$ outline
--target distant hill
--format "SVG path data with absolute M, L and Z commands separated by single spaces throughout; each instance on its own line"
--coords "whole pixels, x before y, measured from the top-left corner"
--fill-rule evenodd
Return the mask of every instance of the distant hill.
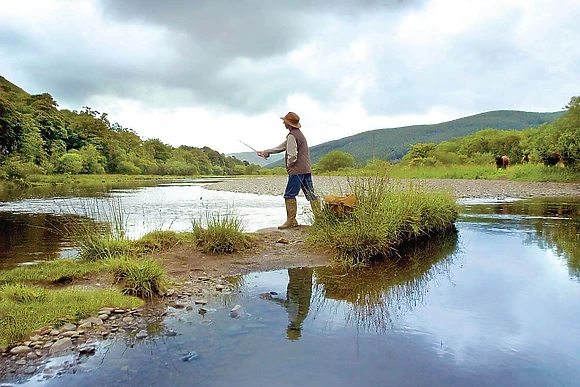
M 323 156 L 331 151 L 338 150 L 346 152 L 354 156 L 358 163 L 364 163 L 373 157 L 391 161 L 399 159 L 406 154 L 411 144 L 432 142 L 437 143 L 459 137 L 463 137 L 484 129 L 490 128 L 506 130 L 521 130 L 533 127 L 537 127 L 545 123 L 551 123 L 566 112 L 541 113 L 506 110 L 497 110 L 478 114 L 438 124 L 409 126 L 403 127 L 371 130 L 351 136 L 310 147 L 311 160 L 314 164 Z M 267 168 L 283 166 L 282 162 L 266 164 Z
M 271 155 L 268 159 L 260 158 L 262 157 L 257 156 L 255 152 L 242 152 L 238 153 L 233 153 L 226 155 L 228 156 L 235 157 L 239 160 L 243 160 L 248 162 L 251 164 L 255 164 L 263 167 L 268 164 L 276 162 L 284 158 L 284 153 L 276 154 Z

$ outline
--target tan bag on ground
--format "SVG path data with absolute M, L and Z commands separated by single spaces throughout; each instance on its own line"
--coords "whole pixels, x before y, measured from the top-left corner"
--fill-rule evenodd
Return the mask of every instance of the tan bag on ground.
M 356 205 L 356 198 L 354 194 L 350 194 L 345 196 L 329 195 L 324 195 L 324 204 L 334 213 L 338 216 L 343 216 L 349 214 Z

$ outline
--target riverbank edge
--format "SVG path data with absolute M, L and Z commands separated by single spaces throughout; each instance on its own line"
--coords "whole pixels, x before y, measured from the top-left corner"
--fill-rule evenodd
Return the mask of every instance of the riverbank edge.
M 55 353 L 73 353 L 77 360 L 82 356 L 93 352 L 98 340 L 116 337 L 121 337 L 131 340 L 141 340 L 147 337 L 138 327 L 152 319 L 163 319 L 169 309 L 202 309 L 209 298 L 218 297 L 231 291 L 225 275 L 242 275 L 252 271 L 264 271 L 285 269 L 297 266 L 324 266 L 324 260 L 301 262 L 284 259 L 268 266 L 260 266 L 260 262 L 249 265 L 241 265 L 234 272 L 225 270 L 209 273 L 200 268 L 194 270 L 186 276 L 172 278 L 175 286 L 167 291 L 161 298 L 141 308 L 126 310 L 114 310 L 109 311 L 113 318 L 103 318 L 106 314 L 101 313 L 96 317 L 92 317 L 60 329 L 46 328 L 33 334 L 30 339 L 22 343 L 26 347 L 37 347 L 17 353 L 10 353 L 15 347 L 2 351 L 2 368 L 0 376 L 29 377 L 37 373 L 52 355 L 49 350 L 56 342 L 67 342 L 62 352 L 52 351 Z M 543 183 L 452 180 L 448 179 L 404 179 L 396 181 L 425 186 L 430 189 L 441 189 L 450 193 L 457 198 L 492 199 L 573 196 L 580 196 L 580 185 L 573 183 Z M 287 176 L 265 177 L 261 176 L 253 178 L 244 177 L 206 184 L 205 188 L 236 192 L 271 194 L 285 187 Z M 343 177 L 314 177 L 319 191 L 336 192 L 337 186 L 342 190 L 348 187 L 348 179 Z M 290 234 L 273 229 L 259 231 L 254 234 L 269 233 L 274 237 L 267 243 L 278 243 L 275 238 L 293 241 L 302 240 L 309 227 L 303 226 L 290 231 Z M 54 372 L 74 372 L 74 360 L 69 368 L 63 368 Z M 484 189 L 477 195 L 469 195 L 472 189 Z M 326 265 L 330 264 L 330 252 L 321 253 L 326 256 Z M 45 348 L 48 342 L 53 343 Z

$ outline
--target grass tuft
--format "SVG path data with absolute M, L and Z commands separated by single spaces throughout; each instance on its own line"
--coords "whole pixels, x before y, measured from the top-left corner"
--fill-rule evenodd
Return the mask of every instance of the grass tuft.
M 152 259 L 140 259 L 124 257 L 118 257 L 108 261 L 109 270 L 113 273 L 115 280 L 123 283 L 123 293 L 141 297 L 150 298 L 161 292 L 166 280 L 166 270 L 156 261 Z
M 79 208 L 68 208 L 63 212 L 83 214 L 85 218 L 71 220 L 62 227 L 64 233 L 66 237 L 73 241 L 80 250 L 79 254 L 82 259 L 88 261 L 102 260 L 112 258 L 118 256 L 130 254 L 136 250 L 131 240 L 126 237 L 125 229 L 126 221 L 126 215 L 122 209 L 120 200 L 111 199 L 107 201 L 91 200 L 88 199 L 80 203 Z M 100 223 L 93 221 L 98 219 Z M 72 203 L 67 206 L 72 207 Z
M 419 186 L 392 184 L 387 175 L 377 175 L 369 177 L 359 177 L 349 180 L 349 189 L 357 198 L 357 205 L 349 215 L 342 217 L 337 216 L 327 208 L 315 219 L 308 241 L 312 245 L 332 248 L 335 252 L 335 262 L 350 267 L 367 265 L 373 258 L 380 257 L 384 258 L 399 254 L 397 248 L 404 243 L 424 236 L 428 236 L 451 229 L 458 216 L 458 208 L 453 198 L 445 192 L 428 192 Z
M 204 252 L 218 254 L 224 254 L 231 253 L 242 250 L 250 246 L 250 236 L 243 231 L 244 227 L 244 223 L 235 211 L 225 210 L 227 211 L 207 212 L 202 215 L 198 219 L 192 220 L 193 237 L 196 243 Z
M 171 248 L 181 243 L 184 238 L 183 233 L 178 234 L 177 232 L 173 231 L 165 231 L 158 230 L 149 233 L 145 235 L 138 240 L 134 241 L 133 244 L 139 251 L 146 253 L 166 250 Z

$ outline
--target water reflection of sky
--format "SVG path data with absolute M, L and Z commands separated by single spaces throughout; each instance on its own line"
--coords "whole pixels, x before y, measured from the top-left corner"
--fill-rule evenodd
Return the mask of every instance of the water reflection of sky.
M 216 310 L 203 317 L 194 310 L 171 311 L 162 324 L 183 334 L 176 337 L 156 336 L 140 342 L 111 341 L 83 364 L 78 373 L 54 379 L 44 384 L 79 386 L 90 384 L 111 385 L 226 386 L 286 385 L 291 386 L 364 386 L 369 385 L 418 386 L 547 386 L 576 385 L 580 360 L 580 283 L 575 273 L 578 235 L 571 231 L 580 216 L 580 200 L 548 200 L 544 202 L 524 201 L 465 204 L 458 224 L 459 236 L 451 245 L 434 246 L 422 265 L 411 265 L 395 273 L 374 271 L 357 277 L 335 276 L 326 269 L 315 268 L 303 288 L 291 288 L 290 283 L 299 284 L 308 270 L 288 270 L 250 274 L 239 279 L 241 292 L 211 299 L 208 307 Z M 118 192 L 133 214 L 153 214 L 156 209 L 167 219 L 168 208 L 175 208 L 171 216 L 188 219 L 207 200 L 208 205 L 222 205 L 235 197 L 241 209 L 253 220 L 255 228 L 274 226 L 284 215 L 280 198 L 213 192 L 194 185 L 170 186 Z M 305 304 L 309 308 L 299 321 L 300 334 L 291 336 L 288 330 Z M 237 303 L 248 316 L 238 319 L 230 318 L 228 312 Z M 193 362 L 184 362 L 179 359 L 188 350 L 196 350 L 200 357 Z
M 138 237 L 150 231 L 171 229 L 177 231 L 191 230 L 191 220 L 208 212 L 227 209 L 234 211 L 243 219 L 246 231 L 255 231 L 262 228 L 275 227 L 285 221 L 284 201 L 281 196 L 247 194 L 208 190 L 203 187 L 204 183 L 192 182 L 186 183 L 175 183 L 132 189 L 114 189 L 104 198 L 62 197 L 52 198 L 36 198 L 4 203 L 0 208 L 1 211 L 17 213 L 40 213 L 59 214 L 68 213 L 83 214 L 88 207 L 99 207 L 102 213 L 111 207 L 111 197 L 118 200 L 126 221 L 127 230 L 130 237 Z M 309 223 L 308 204 L 305 198 L 299 197 L 298 220 L 303 224 Z

